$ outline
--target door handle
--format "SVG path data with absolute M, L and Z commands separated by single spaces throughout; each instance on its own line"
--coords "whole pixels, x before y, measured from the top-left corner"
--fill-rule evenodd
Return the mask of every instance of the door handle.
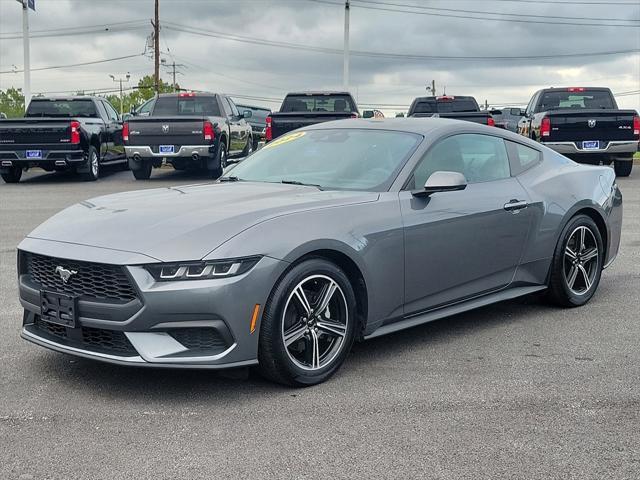
M 517 213 L 521 210 L 528 207 L 528 203 L 529 202 L 521 200 L 513 199 L 508 202 L 509 203 L 504 204 L 504 208 L 506 211 L 510 211 L 513 213 Z

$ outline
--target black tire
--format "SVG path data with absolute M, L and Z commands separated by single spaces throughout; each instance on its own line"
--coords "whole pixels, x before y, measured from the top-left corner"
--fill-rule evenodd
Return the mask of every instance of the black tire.
M 261 322 L 258 351 L 259 369 L 262 375 L 269 379 L 286 385 L 302 387 L 314 385 L 325 381 L 337 371 L 349 353 L 354 340 L 356 328 L 356 301 L 354 291 L 345 273 L 333 263 L 321 258 L 311 258 L 296 265 L 287 272 L 274 288 L 265 306 Z M 296 314 L 292 316 L 288 313 L 298 312 L 305 315 L 300 302 L 294 299 L 294 291 L 301 285 L 312 285 L 316 282 L 325 282 L 330 286 L 329 279 L 337 285 L 328 307 L 322 311 L 316 310 L 307 320 Z M 315 338 L 318 365 L 315 369 L 312 359 L 311 368 L 302 365 L 302 360 L 296 359 L 295 354 L 305 357 L 310 351 L 306 349 L 312 343 Z M 326 323 L 328 313 L 333 317 L 344 317 L 344 324 L 338 319 L 330 325 L 341 325 L 342 336 L 329 334 L 320 324 Z M 289 319 L 293 319 L 293 326 L 287 327 L 293 330 L 305 330 L 287 349 L 285 345 L 285 323 Z M 323 295 L 321 288 L 317 297 L 310 293 L 305 296 L 313 309 L 320 308 L 317 300 Z M 324 353 L 320 352 L 320 343 L 327 349 Z M 321 366 L 322 360 L 327 362 Z M 325 359 L 321 360 L 323 354 Z
M 136 180 L 146 180 L 150 178 L 152 167 L 152 163 L 149 161 L 140 161 L 139 168 L 131 170 Z
M 8 167 L 7 171 L 0 174 L 3 179 L 6 183 L 17 183 L 20 181 L 23 171 L 21 167 L 17 166 L 13 166 L 9 168 Z
M 556 304 L 565 307 L 575 307 L 583 305 L 591 299 L 598 287 L 601 276 L 604 258 L 604 250 L 602 238 L 599 229 L 593 220 L 585 215 L 578 215 L 570 220 L 561 233 L 552 261 L 548 293 L 551 301 Z M 597 248 L 597 258 L 588 260 L 593 248 Z M 585 240 L 579 241 L 581 231 L 585 231 Z M 571 274 L 575 272 L 575 277 Z
M 250 136 L 244 148 L 242 153 L 242 157 L 245 157 L 253 153 L 254 149 L 254 143 L 253 138 L 254 137 Z
M 207 167 L 207 176 L 210 178 L 216 179 L 222 176 L 224 169 L 227 165 L 227 149 L 225 139 L 221 138 L 217 153 L 217 157 L 214 163 L 214 168 L 210 169 L 208 164 Z
M 614 167 L 615 173 L 617 177 L 628 177 L 632 171 L 633 165 L 633 160 L 625 161 L 620 161 L 616 160 L 614 163 Z
M 253 139 L 253 150 L 254 152 L 258 150 L 259 146 L 260 140 L 259 136 L 255 136 Z
M 99 178 L 100 174 L 100 160 L 98 152 L 94 146 L 90 146 L 88 151 L 87 158 L 87 171 L 82 173 L 82 179 L 85 181 L 95 181 Z

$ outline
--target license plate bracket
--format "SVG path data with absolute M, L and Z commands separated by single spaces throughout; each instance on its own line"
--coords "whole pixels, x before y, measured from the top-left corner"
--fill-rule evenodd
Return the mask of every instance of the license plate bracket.
M 26 150 L 25 155 L 26 159 L 42 159 L 42 150 Z
M 596 150 L 600 149 L 600 142 L 598 141 L 592 140 L 594 141 L 583 141 L 582 144 L 582 149 L 585 150 Z
M 43 321 L 72 328 L 76 328 L 77 316 L 77 297 L 72 296 L 65 294 L 44 290 L 40 290 L 40 300 L 41 312 L 40 316 Z
M 160 145 L 159 148 L 159 153 L 163 154 L 167 154 L 168 153 L 172 154 L 175 152 L 175 148 L 174 145 Z

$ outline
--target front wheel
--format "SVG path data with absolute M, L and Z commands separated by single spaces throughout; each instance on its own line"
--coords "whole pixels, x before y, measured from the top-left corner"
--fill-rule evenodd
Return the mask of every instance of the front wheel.
M 99 156 L 97 151 L 95 147 L 91 146 L 90 145 L 88 153 L 88 160 L 87 171 L 82 174 L 83 180 L 88 181 L 95 181 L 99 178 L 100 172 L 100 167 Z
M 593 220 L 585 215 L 578 215 L 571 220 L 563 230 L 557 245 L 552 262 L 549 290 L 550 299 L 556 304 L 567 307 L 575 307 L 583 305 L 591 299 L 597 289 L 601 276 L 604 259 L 604 251 L 602 238 L 599 229 Z
M 13 166 L 8 168 L 6 172 L 0 174 L 3 179 L 6 183 L 17 183 L 20 181 L 23 171 L 21 167 L 17 166 Z
M 632 171 L 633 165 L 633 161 L 632 159 L 628 161 L 622 161 L 614 160 L 614 169 L 616 176 L 621 177 L 628 177 Z
M 258 357 L 260 371 L 265 377 L 280 383 L 293 386 L 308 386 L 324 382 L 339 369 L 351 349 L 356 329 L 356 303 L 354 291 L 345 273 L 333 263 L 319 258 L 313 258 L 294 266 L 274 288 L 265 307 L 260 332 Z

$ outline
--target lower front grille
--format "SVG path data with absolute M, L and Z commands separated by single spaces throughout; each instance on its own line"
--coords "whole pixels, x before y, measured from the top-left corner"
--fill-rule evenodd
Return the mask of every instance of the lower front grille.
M 228 344 L 217 330 L 213 328 L 182 328 L 167 331 L 173 338 L 189 350 L 188 354 L 193 355 L 199 352 L 208 355 L 214 355 L 222 352 L 227 349 Z
M 138 354 L 123 332 L 89 327 L 69 328 L 41 320 L 40 317 L 36 317 L 34 323 L 35 328 L 41 333 L 60 341 L 65 345 L 89 351 L 120 356 L 137 356 Z

